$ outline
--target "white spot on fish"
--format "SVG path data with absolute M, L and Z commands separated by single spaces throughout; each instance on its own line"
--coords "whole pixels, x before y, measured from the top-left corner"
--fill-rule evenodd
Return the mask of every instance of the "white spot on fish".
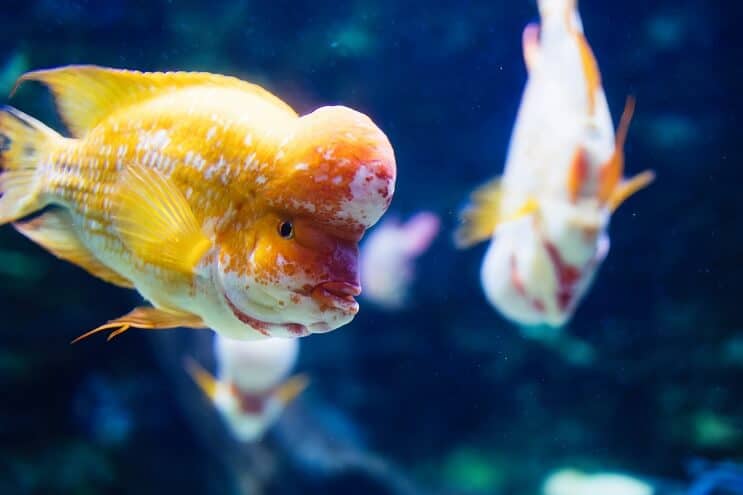
M 210 141 L 213 138 L 217 131 L 216 126 L 212 126 L 207 132 L 206 137 L 206 141 Z
M 256 179 L 256 183 L 260 185 L 266 183 L 267 179 L 264 175 L 259 175 Z
M 165 147 L 169 143 L 170 139 L 168 134 L 166 130 L 161 129 L 154 133 L 150 139 L 150 143 L 149 144 L 152 149 L 156 150 L 160 150 Z
M 338 185 L 342 182 L 342 177 L 340 176 L 334 176 L 332 180 L 333 184 Z
M 244 144 L 247 146 L 251 146 L 252 144 L 252 135 L 249 133 L 247 133 L 244 140 Z
M 246 168 L 251 169 L 253 168 L 256 155 L 255 151 L 246 158 L 245 164 Z

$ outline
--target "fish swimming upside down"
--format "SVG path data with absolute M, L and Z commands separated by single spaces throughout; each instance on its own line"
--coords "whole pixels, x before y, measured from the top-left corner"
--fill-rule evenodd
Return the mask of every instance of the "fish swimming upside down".
M 235 78 L 207 73 L 145 73 L 88 66 L 72 66 L 26 73 L 19 81 L 39 81 L 48 86 L 73 137 L 68 139 L 14 108 L 6 107 L 0 113 L 0 224 L 12 222 L 17 230 L 58 257 L 78 265 L 97 277 L 123 287 L 136 288 L 153 306 L 139 308 L 86 334 L 113 328 L 111 337 L 130 328 L 210 327 L 220 334 L 239 339 L 300 336 L 333 330 L 349 322 L 358 310 L 358 243 L 364 232 L 385 213 L 394 192 L 396 169 L 393 151 L 384 133 L 366 116 L 343 106 L 323 107 L 301 118 L 288 105 L 260 87 Z M 21 220 L 47 206 L 53 207 L 31 220 Z
M 541 25 L 527 25 L 523 37 L 523 53 L 528 72 L 528 78 L 511 139 L 504 174 L 475 191 L 471 205 L 462 212 L 462 224 L 454 239 L 461 248 L 493 237 L 480 272 L 483 288 L 491 304 L 510 319 L 519 324 L 561 326 L 570 318 L 608 251 L 609 243 L 607 232 L 610 216 L 623 201 L 653 180 L 652 172 L 645 172 L 623 181 L 623 147 L 634 105 L 630 98 L 615 135 L 596 60 L 585 37 L 575 0 L 538 0 Z

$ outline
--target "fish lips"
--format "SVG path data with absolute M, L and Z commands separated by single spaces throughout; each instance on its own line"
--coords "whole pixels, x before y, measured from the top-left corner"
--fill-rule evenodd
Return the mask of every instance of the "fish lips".
M 328 281 L 316 285 L 312 290 L 310 295 L 315 302 L 319 305 L 322 311 L 333 310 L 339 311 L 345 315 L 352 316 L 358 312 L 359 308 L 359 303 L 353 298 L 361 294 L 361 288 L 358 284 L 336 281 Z

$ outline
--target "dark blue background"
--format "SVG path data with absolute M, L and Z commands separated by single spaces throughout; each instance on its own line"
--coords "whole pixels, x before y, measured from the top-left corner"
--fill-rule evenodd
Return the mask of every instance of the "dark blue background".
M 387 133 L 396 151 L 399 179 L 392 210 L 403 214 L 430 208 L 442 215 L 446 231 L 420 263 L 413 304 L 404 313 L 384 314 L 365 304 L 354 323 L 336 332 L 303 340 L 299 368 L 314 377 L 299 414 L 316 414 L 319 431 L 364 456 L 378 454 L 428 493 L 534 493 L 548 471 L 561 466 L 622 470 L 663 479 L 684 480 L 689 458 L 743 459 L 743 343 L 740 288 L 741 266 L 740 54 L 736 21 L 742 15 L 736 3 L 660 1 L 580 2 L 585 29 L 596 54 L 612 112 L 616 119 L 628 93 L 637 96 L 638 106 L 626 148 L 628 174 L 652 167 L 658 175 L 656 183 L 626 203 L 612 219 L 610 255 L 567 331 L 592 346 L 596 358 L 590 366 L 574 363 L 552 348 L 524 338 L 484 301 L 477 274 L 485 248 L 456 252 L 449 241 L 457 211 L 473 187 L 500 173 L 525 77 L 520 44 L 522 26 L 537 18 L 534 1 L 350 2 L 134 1 L 5 1 L 0 26 L 0 62 L 6 79 L 19 70 L 83 63 L 147 70 L 205 70 L 237 75 L 263 85 L 303 113 L 322 105 L 341 103 L 368 113 Z M 293 442 L 274 435 L 258 449 L 233 446 L 179 368 L 182 354 L 208 355 L 208 338 L 185 329 L 159 336 L 131 332 L 110 345 L 97 338 L 72 347 L 67 342 L 80 333 L 129 310 L 137 300 L 133 294 L 107 285 L 41 251 L 7 226 L 0 230 L 0 391 L 0 493 L 225 493 L 242 477 L 257 477 L 269 493 L 379 493 L 396 490 L 379 473 L 322 473 L 292 457 Z M 50 97 L 38 88 L 24 88 L 10 103 L 45 121 L 58 124 Z M 730 433 L 711 442 L 699 432 L 711 421 Z M 317 404 L 331 405 L 345 421 L 336 418 Z M 255 475 L 256 466 L 273 466 L 265 476 Z

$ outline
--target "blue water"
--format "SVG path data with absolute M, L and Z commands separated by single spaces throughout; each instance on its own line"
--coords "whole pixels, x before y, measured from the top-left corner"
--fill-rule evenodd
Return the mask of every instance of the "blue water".
M 183 373 L 181 358 L 188 354 L 213 367 L 209 333 L 190 330 L 131 332 L 107 345 L 101 337 L 70 347 L 73 337 L 131 309 L 139 299 L 49 255 L 7 226 L 0 229 L 0 389 L 0 493 L 108 493 L 539 494 L 544 477 L 558 468 L 621 472 L 647 480 L 662 494 L 741 494 L 735 464 L 743 461 L 743 341 L 740 294 L 743 255 L 740 184 L 740 50 L 733 37 L 741 12 L 734 2 L 618 2 L 580 1 L 583 23 L 601 69 L 603 83 L 615 120 L 628 93 L 639 101 L 626 148 L 627 172 L 655 169 L 657 182 L 628 201 L 611 220 L 612 249 L 586 298 L 564 332 L 573 344 L 543 342 L 527 337 L 487 304 L 478 280 L 485 246 L 457 252 L 450 241 L 457 213 L 474 187 L 501 172 L 525 77 L 520 45 L 523 26 L 537 18 L 534 1 L 330 2 L 40 0 L 5 4 L 0 22 L 0 95 L 6 95 L 19 75 L 30 69 L 85 63 L 143 70 L 199 70 L 230 74 L 259 83 L 305 114 L 321 105 L 344 104 L 368 114 L 388 135 L 396 154 L 399 182 L 390 211 L 406 216 L 424 208 L 442 216 L 443 232 L 419 261 L 411 303 L 402 311 L 389 313 L 363 302 L 355 322 L 329 334 L 304 338 L 297 369 L 312 376 L 312 386 L 260 444 L 237 444 Z M 62 130 L 50 97 L 39 86 L 25 88 L 9 103 Z M 688 469 L 690 459 L 707 459 L 711 475 Z M 705 483 L 719 473 L 727 485 L 715 488 Z

